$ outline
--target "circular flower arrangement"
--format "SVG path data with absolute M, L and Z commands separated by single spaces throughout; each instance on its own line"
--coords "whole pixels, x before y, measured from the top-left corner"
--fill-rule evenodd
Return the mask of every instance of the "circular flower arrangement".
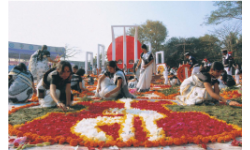
M 225 121 L 216 119 L 203 112 L 174 112 L 168 109 L 166 105 L 177 105 L 170 101 L 160 101 L 152 102 L 144 100 L 140 101 L 137 101 L 129 99 L 124 99 L 117 101 L 107 101 L 98 103 L 86 102 L 80 102 L 77 104 L 87 106 L 88 109 L 81 110 L 77 112 L 65 114 L 60 112 L 50 113 L 23 124 L 13 126 L 9 125 L 9 135 L 26 136 L 30 144 L 35 144 L 44 142 L 57 143 L 62 144 L 67 143 L 73 146 L 80 145 L 90 147 L 107 147 L 115 145 L 119 147 L 134 147 L 143 146 L 147 147 L 173 145 L 178 145 L 190 143 L 194 143 L 198 144 L 212 142 L 225 142 L 242 135 L 242 129 L 236 125 L 228 124 Z M 15 112 L 19 108 L 14 108 L 9 114 Z M 33 105 L 22 106 L 22 108 L 33 106 L 38 104 L 31 104 Z

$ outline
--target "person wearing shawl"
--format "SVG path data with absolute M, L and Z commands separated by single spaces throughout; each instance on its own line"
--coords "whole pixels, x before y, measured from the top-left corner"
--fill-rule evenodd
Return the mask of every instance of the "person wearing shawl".
M 128 88 L 128 84 L 127 80 L 123 71 L 117 67 L 117 65 L 115 61 L 109 61 L 108 63 L 107 70 L 99 79 L 98 81 L 96 93 L 95 97 L 98 97 L 103 99 L 108 100 L 123 98 L 136 98 L 134 95 L 130 94 Z
M 13 102 L 13 103 L 20 102 L 24 102 L 29 99 L 31 98 L 33 93 L 36 93 L 36 90 L 34 85 L 33 78 L 32 74 L 28 71 L 26 66 L 22 63 L 19 64 L 19 65 L 15 67 L 10 71 L 8 76 L 9 80 L 9 100 Z
M 48 62 L 55 63 L 59 62 L 57 61 L 53 61 L 50 57 L 50 52 L 47 50 L 47 46 L 45 45 L 43 45 L 41 50 L 37 50 L 36 52 L 31 55 L 29 62 L 29 70 L 34 77 L 36 77 L 37 83 L 37 85 L 42 78 L 45 72 L 49 70 Z
M 199 73 L 197 74 L 192 75 L 188 78 L 183 81 L 180 87 L 180 94 L 182 95 L 176 96 L 176 100 L 182 105 L 191 105 L 200 104 L 204 102 L 213 102 L 218 103 L 218 101 L 222 101 L 228 105 L 237 105 L 238 103 L 234 101 L 228 100 L 220 96 L 219 81 L 216 79 L 220 77 L 222 72 L 224 71 L 224 67 L 222 63 L 218 62 L 214 62 L 211 67 L 208 68 L 202 67 Z
M 150 85 L 152 78 L 153 73 L 155 73 L 155 59 L 152 53 L 153 52 L 148 51 L 148 49 L 146 45 L 144 43 L 141 48 L 143 52 L 141 53 L 140 58 L 140 59 L 137 65 L 136 70 L 140 67 L 138 66 L 141 65 L 140 76 L 139 81 L 137 85 L 137 91 L 140 92 L 145 92 L 150 90 Z

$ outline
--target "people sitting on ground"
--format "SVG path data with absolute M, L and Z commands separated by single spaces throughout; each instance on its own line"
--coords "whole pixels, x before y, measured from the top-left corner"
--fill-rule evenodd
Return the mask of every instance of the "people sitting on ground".
M 170 69 L 170 73 L 174 73 L 172 74 L 177 75 L 177 68 L 175 66 Z
M 137 79 L 136 75 L 134 75 L 134 78 L 128 81 L 128 88 L 136 88 L 136 86 L 138 82 L 138 77 Z
M 83 80 L 89 84 L 87 85 L 94 85 L 94 78 L 89 75 L 88 74 L 86 79 Z
M 76 65 L 74 65 L 73 68 L 73 74 L 76 74 L 78 70 L 78 66 Z
M 20 63 L 20 64 L 16 66 L 10 71 L 8 75 L 9 83 L 9 88 L 8 93 L 9 91 L 8 97 L 10 101 L 14 103 L 21 102 L 25 102 L 32 97 L 33 93 L 36 93 L 36 90 L 34 84 L 34 80 L 32 74 L 28 71 L 26 66 L 24 63 Z
M 135 96 L 129 93 L 127 80 L 123 71 L 117 67 L 116 61 L 109 61 L 108 64 L 107 69 L 108 67 L 108 71 L 99 78 L 97 86 L 96 94 L 95 96 L 100 98 L 103 99 L 109 100 L 113 99 L 117 99 L 125 97 L 126 98 L 135 98 Z
M 71 93 L 71 80 L 72 70 L 71 65 L 69 62 L 65 61 L 61 61 L 57 64 L 56 68 L 54 68 L 50 70 L 45 73 L 42 79 L 39 83 L 37 87 L 40 106 L 45 107 L 51 107 L 56 106 L 63 109 L 65 111 L 70 108 L 71 104 L 73 100 L 73 96 Z
M 219 82 L 216 78 L 219 78 L 221 74 L 224 70 L 224 67 L 222 63 L 218 62 L 214 62 L 211 67 L 205 68 L 203 67 L 200 71 L 200 73 L 192 75 L 188 78 L 183 81 L 180 87 L 180 91 L 181 95 L 177 96 L 176 98 L 179 103 L 183 105 L 191 105 L 200 104 L 204 102 L 213 102 L 218 103 L 218 101 L 220 101 L 224 102 L 228 105 L 235 105 L 240 104 L 234 101 L 228 100 L 227 100 L 219 95 L 220 91 L 218 86 Z
M 172 86 L 180 85 L 180 82 L 176 75 L 172 73 L 169 74 L 169 79 L 168 84 Z
M 75 73 L 77 74 L 73 74 L 71 80 L 71 89 L 74 90 L 75 90 L 81 93 L 81 92 L 85 90 L 85 88 L 84 88 L 85 86 L 82 86 L 84 85 L 82 84 L 86 82 L 83 82 L 82 76 L 84 76 L 85 72 L 85 70 L 84 69 L 80 69 Z

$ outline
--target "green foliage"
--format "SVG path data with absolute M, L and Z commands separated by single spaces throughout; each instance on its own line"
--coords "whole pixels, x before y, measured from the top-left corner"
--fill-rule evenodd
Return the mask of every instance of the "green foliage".
M 164 41 L 165 43 L 165 40 L 168 34 L 167 28 L 163 25 L 163 23 L 159 21 L 155 21 L 147 20 L 146 23 L 143 24 L 138 27 L 138 40 L 142 43 L 149 42 L 151 43 L 152 51 L 155 52 L 161 50 L 162 47 L 161 46 Z M 135 30 L 135 28 L 130 28 L 127 33 L 128 35 L 133 36 L 134 36 Z
M 216 6 L 219 8 L 216 10 L 212 11 L 210 15 L 207 17 L 206 18 L 205 24 L 209 25 L 210 24 L 215 24 L 217 25 L 223 22 L 223 21 L 227 21 L 233 19 L 242 20 L 242 1 L 216 1 L 218 2 L 214 2 L 214 6 Z

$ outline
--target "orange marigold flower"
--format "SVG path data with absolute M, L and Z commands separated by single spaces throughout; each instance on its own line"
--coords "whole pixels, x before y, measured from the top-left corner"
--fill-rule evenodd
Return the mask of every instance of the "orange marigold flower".
M 167 143 L 165 139 L 161 139 L 160 138 L 159 143 L 161 146 L 166 146 L 167 144 Z
M 81 146 L 85 146 L 83 141 L 79 142 L 79 145 Z
M 35 143 L 41 143 L 45 141 L 41 138 L 39 137 L 38 138 L 37 137 L 35 141 L 37 142 Z
M 66 142 L 69 143 L 70 143 L 70 142 L 72 139 L 72 137 L 67 137 Z
M 202 139 L 202 143 L 206 144 L 207 143 L 209 142 L 209 138 L 205 137 L 203 138 Z
M 104 141 L 99 141 L 98 144 L 99 147 L 104 147 L 105 143 Z
M 119 141 L 115 143 L 117 144 L 116 145 L 119 147 L 124 147 L 125 145 L 126 144 L 120 141 Z
M 187 139 L 189 143 L 193 143 L 193 138 L 192 137 L 188 137 Z
M 145 147 L 152 147 L 153 145 L 154 144 L 150 141 L 145 141 L 144 143 Z
M 220 143 L 224 142 L 224 138 L 222 137 L 220 137 L 216 140 Z
M 137 140 L 133 140 L 133 146 L 135 147 L 139 147 L 140 145 L 139 141 Z
M 78 141 L 76 139 L 72 139 L 70 142 L 70 145 L 73 146 L 77 146 L 78 145 Z
M 63 144 L 67 141 L 66 140 L 63 136 L 62 138 L 60 138 L 58 142 L 60 143 L 58 144 Z
M 180 139 L 178 138 L 174 138 L 174 144 L 177 145 L 181 145 L 182 143 Z
M 16 137 L 22 137 L 23 136 L 23 132 L 19 131 L 18 131 L 16 135 L 18 136 Z

